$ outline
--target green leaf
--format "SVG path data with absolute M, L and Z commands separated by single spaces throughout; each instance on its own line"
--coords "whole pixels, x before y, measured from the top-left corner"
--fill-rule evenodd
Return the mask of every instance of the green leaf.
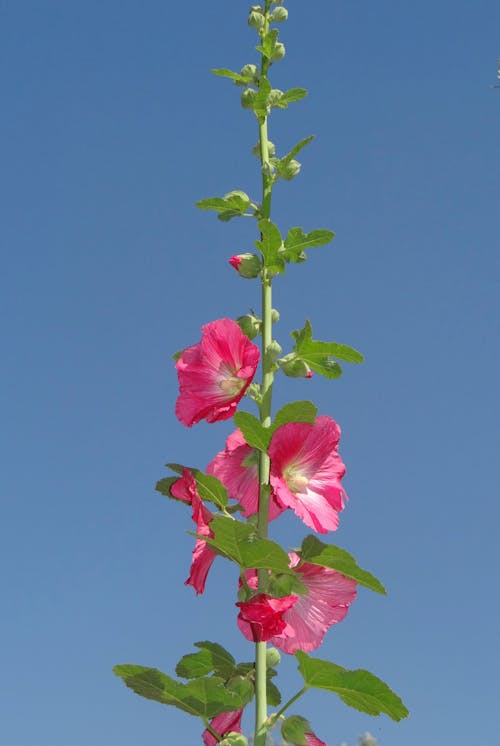
M 155 489 L 162 494 L 172 499 L 177 499 L 172 495 L 170 491 L 170 487 L 178 480 L 178 477 L 168 477 L 160 480 L 156 483 Z
M 270 221 L 266 219 L 261 219 L 258 224 L 261 235 L 261 241 L 255 241 L 256 246 L 262 254 L 266 268 L 276 273 L 283 273 L 285 269 L 285 263 L 280 253 L 283 243 L 282 237 L 278 228 Z
M 228 690 L 235 693 L 239 696 L 243 706 L 251 702 L 255 694 L 255 687 L 253 682 L 245 676 L 237 675 L 229 679 L 226 684 Z
M 270 430 L 272 434 L 281 426 L 290 422 L 314 423 L 318 411 L 316 406 L 310 401 L 305 400 L 288 403 L 277 412 Z
M 258 118 L 265 117 L 268 113 L 269 108 L 268 101 L 272 89 L 268 78 L 262 77 L 259 82 L 259 87 L 256 95 L 253 101 L 253 107 L 254 112 Z
M 245 569 L 269 569 L 288 574 L 293 572 L 289 567 L 289 558 L 287 553 L 276 543 L 268 539 L 259 538 L 254 527 L 250 524 L 241 522 L 225 516 L 216 516 L 210 523 L 210 528 L 214 534 L 214 538 L 199 536 L 216 551 Z
M 263 56 L 270 60 L 273 56 L 274 52 L 279 33 L 277 29 L 272 29 L 266 33 L 262 39 L 262 44 L 256 47 L 256 50 L 260 52 Z
M 224 221 L 227 221 L 234 217 L 240 216 L 244 214 L 251 204 L 251 200 L 244 191 L 236 190 L 227 194 L 223 197 L 217 197 L 207 198 L 200 201 L 196 202 L 196 207 L 203 210 L 212 210 L 219 213 L 218 218 Z
M 289 153 L 280 159 L 280 163 L 288 163 L 305 147 L 313 140 L 314 140 L 315 136 L 313 135 L 307 137 L 303 139 L 296 145 L 294 147 Z
M 268 705 L 272 707 L 276 707 L 280 705 L 282 699 L 281 694 L 277 686 L 272 681 L 268 679 L 266 688 L 267 698 Z
M 298 101 L 303 99 L 307 95 L 308 91 L 303 88 L 292 88 L 285 92 L 282 99 L 281 98 L 281 102 L 286 104 Z
M 251 77 L 242 75 L 238 73 L 225 68 L 221 68 L 217 69 L 212 69 L 211 71 L 214 75 L 231 79 L 237 84 L 244 85 L 251 80 Z
M 354 580 L 359 584 L 375 592 L 386 595 L 386 591 L 381 582 L 374 576 L 358 566 L 353 556 L 345 550 L 333 545 L 328 545 L 319 540 L 313 535 L 308 535 L 303 541 L 300 553 L 301 559 L 305 562 L 333 569 Z
M 332 231 L 320 229 L 311 231 L 305 235 L 301 227 L 294 227 L 289 230 L 284 243 L 284 250 L 283 255 L 286 261 L 291 262 L 299 262 L 303 261 L 305 257 L 303 252 L 307 249 L 324 245 L 332 241 L 335 235 Z
M 228 503 L 228 496 L 227 491 L 223 484 L 216 477 L 204 473 L 197 469 L 179 464 L 175 463 L 167 463 L 166 467 L 182 476 L 184 469 L 188 469 L 191 473 L 197 484 L 198 493 L 202 500 L 210 501 L 219 508 L 225 508 Z
M 216 677 L 202 677 L 193 679 L 185 684 L 173 679 L 157 669 L 134 665 L 127 664 L 114 667 L 113 672 L 122 679 L 126 685 L 139 695 L 162 704 L 174 706 L 190 714 L 205 718 L 211 718 L 220 713 L 234 710 L 242 706 L 242 700 L 238 693 L 228 690 L 223 679 Z
M 270 436 L 270 430 L 263 427 L 257 418 L 249 413 L 241 411 L 236 413 L 233 418 L 236 425 L 241 431 L 248 445 L 261 451 L 266 452 L 269 444 Z
M 328 378 L 336 378 L 340 376 L 342 372 L 340 365 L 335 361 L 330 358 L 333 356 L 354 363 L 362 362 L 363 356 L 358 352 L 352 348 L 337 343 L 317 341 L 312 339 L 312 328 L 310 323 L 307 319 L 303 329 L 294 331 L 291 336 L 295 339 L 295 343 L 294 350 L 301 359 L 309 365 L 312 370 Z
M 271 573 L 271 574 L 267 582 L 266 592 L 275 598 L 279 598 L 291 595 L 291 594 L 302 595 L 307 593 L 307 589 L 298 578 L 298 574 Z
M 310 657 L 302 651 L 297 651 L 296 656 L 299 662 L 299 670 L 305 682 L 308 687 L 323 689 L 335 693 L 348 705 L 362 712 L 375 716 L 385 714 L 394 720 L 398 721 L 408 716 L 409 712 L 399 697 L 381 680 L 369 672 L 361 669 L 353 670 L 346 669 L 333 663 Z
M 200 648 L 199 652 L 186 655 L 180 660 L 176 667 L 176 674 L 184 678 L 193 679 L 213 673 L 226 680 L 235 674 L 236 670 L 235 668 L 236 664 L 235 660 L 229 652 L 219 644 L 207 641 L 195 643 L 196 647 Z

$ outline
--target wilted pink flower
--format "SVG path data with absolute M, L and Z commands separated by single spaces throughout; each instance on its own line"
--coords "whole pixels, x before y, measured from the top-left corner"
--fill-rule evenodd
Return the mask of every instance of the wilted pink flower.
M 234 732 L 241 733 L 241 724 L 243 709 L 237 709 L 239 710 L 219 714 L 210 721 L 210 725 L 219 735 L 224 736 L 229 733 Z M 207 730 L 205 730 L 202 736 L 203 742 L 205 746 L 216 746 L 217 742 L 216 738 Z
M 281 631 L 269 638 L 269 642 L 285 652 L 293 655 L 298 649 L 308 653 L 320 646 L 329 627 L 343 620 L 356 596 L 356 582 L 335 570 L 300 561 L 300 557 L 294 552 L 289 553 L 291 567 L 307 590 L 303 595 L 298 595 L 295 603 L 283 613 L 282 620 L 285 624 Z M 256 570 L 252 570 L 245 573 L 248 585 L 252 588 L 257 588 L 258 583 Z M 247 639 L 253 639 L 247 635 L 238 622 Z
M 304 423 L 288 423 L 278 428 L 272 437 L 269 449 L 271 464 L 271 473 L 270 480 L 277 500 L 285 508 L 290 508 L 303 520 L 306 525 L 321 533 L 336 529 L 339 521 L 338 514 L 343 508 L 346 496 L 340 482 L 345 473 L 345 467 L 337 451 L 341 429 L 334 420 L 326 416 L 319 416 L 314 424 Z
M 248 517 L 258 512 L 259 492 L 258 463 L 258 451 L 247 444 L 240 430 L 236 431 L 227 437 L 225 450 L 218 453 L 211 463 L 207 466 L 207 472 L 215 476 L 224 484 L 230 497 L 238 501 L 244 508 L 243 516 Z M 272 494 L 269 501 L 269 520 L 273 520 L 282 513 L 285 508 L 280 506 Z
M 226 318 L 205 324 L 202 328 L 202 338 L 199 343 L 184 350 L 176 363 L 180 390 L 176 405 L 176 415 L 183 424 L 191 426 L 204 418 L 210 423 L 232 417 L 240 400 L 254 376 L 259 362 L 259 349 L 242 332 L 237 323 L 230 319 Z
M 237 621 L 240 629 L 246 638 L 252 641 L 268 641 L 281 633 L 286 628 L 286 623 L 283 618 L 285 612 L 295 604 L 299 598 L 295 595 L 291 595 L 279 598 L 274 598 L 262 593 L 254 596 L 248 601 L 235 604 L 241 609 Z
M 213 517 L 212 513 L 205 505 L 198 494 L 195 480 L 189 469 L 183 469 L 183 475 L 170 488 L 172 496 L 188 503 L 192 506 L 192 517 L 197 526 L 196 532 L 201 535 L 213 538 L 214 534 L 210 529 L 209 524 Z M 197 538 L 193 552 L 190 574 L 184 584 L 193 586 L 198 595 L 204 592 L 207 575 L 214 560 L 217 555 L 203 539 Z

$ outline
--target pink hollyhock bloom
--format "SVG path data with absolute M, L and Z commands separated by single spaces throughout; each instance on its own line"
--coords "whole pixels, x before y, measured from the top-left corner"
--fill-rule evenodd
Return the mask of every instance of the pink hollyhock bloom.
M 286 623 L 283 618 L 286 611 L 292 607 L 298 600 L 296 594 L 279 598 L 274 598 L 263 593 L 254 596 L 248 602 L 239 602 L 235 604 L 241 609 L 238 618 L 238 626 L 247 639 L 254 642 L 271 640 L 285 629 Z
M 194 477 L 188 469 L 183 469 L 183 475 L 169 488 L 172 496 L 190 504 L 193 510 L 192 517 L 197 526 L 196 532 L 201 535 L 213 538 L 214 534 L 210 529 L 209 524 L 213 517 L 212 513 L 205 505 L 198 494 Z M 207 575 L 214 560 L 217 555 L 204 540 L 197 538 L 193 552 L 190 574 L 184 584 L 193 586 L 198 595 L 204 592 Z
M 204 418 L 210 423 L 232 417 L 240 400 L 254 376 L 259 362 L 259 349 L 243 334 L 236 321 L 226 318 L 205 324 L 202 328 L 202 338 L 199 343 L 184 350 L 176 363 L 180 390 L 176 405 L 176 415 L 183 424 L 191 426 Z
M 321 533 L 336 530 L 339 520 L 338 513 L 343 509 L 347 497 L 340 482 L 345 473 L 345 467 L 337 451 L 341 431 L 337 423 L 328 416 L 318 416 L 314 424 L 304 423 L 288 423 L 278 428 L 272 437 L 269 449 L 271 464 L 271 473 L 270 480 L 277 500 L 285 508 L 290 508 L 303 520 L 306 525 Z
M 248 517 L 258 513 L 259 491 L 258 464 L 258 451 L 247 444 L 240 430 L 236 431 L 227 437 L 225 450 L 218 453 L 211 463 L 207 466 L 207 473 L 214 475 L 224 484 L 230 497 L 238 501 L 244 508 L 243 516 Z M 282 513 L 285 508 L 280 506 L 271 493 L 269 504 L 269 520 L 273 520 Z
M 243 709 L 237 709 L 239 710 L 219 714 L 210 721 L 210 725 L 219 735 L 224 736 L 232 732 L 241 733 L 241 724 Z M 215 737 L 207 730 L 205 730 L 202 736 L 203 742 L 205 746 L 214 746 L 218 743 Z
M 303 595 L 296 596 L 297 601 L 282 614 L 282 621 L 286 624 L 279 633 L 268 638 L 269 642 L 286 653 L 294 654 L 298 650 L 309 652 L 319 647 L 328 628 L 343 620 L 356 596 L 356 582 L 335 570 L 302 561 L 297 553 L 289 553 L 291 567 L 307 590 Z M 245 573 L 248 585 L 252 588 L 257 588 L 258 583 L 256 571 L 252 570 Z M 248 639 L 252 639 L 246 635 L 238 621 L 238 625 Z

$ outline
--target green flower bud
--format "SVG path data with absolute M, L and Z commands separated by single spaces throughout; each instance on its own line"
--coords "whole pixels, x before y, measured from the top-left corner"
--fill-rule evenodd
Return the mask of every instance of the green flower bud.
M 285 22 L 288 17 L 288 10 L 283 7 L 276 7 L 272 12 L 270 18 L 271 22 Z
M 276 107 L 278 106 L 284 94 L 280 89 L 272 89 L 269 94 L 268 99 L 268 105 Z
M 236 321 L 243 333 L 251 340 L 255 338 L 261 331 L 262 323 L 260 319 L 253 315 L 247 314 L 248 315 L 243 315 L 237 318 Z
M 221 742 L 220 740 L 220 746 L 248 746 L 248 741 L 246 737 L 240 733 L 232 732 L 227 734 Z
M 271 311 L 271 319 L 272 323 L 277 323 L 280 319 L 280 314 L 278 310 L 273 308 Z
M 237 271 L 240 276 L 247 279 L 255 278 L 259 276 L 261 271 L 261 263 L 260 259 L 257 255 L 250 253 L 246 253 L 233 256 L 229 259 L 229 262 L 233 268 Z
M 257 6 L 252 6 L 248 18 L 248 25 L 260 31 L 265 25 L 265 18 L 263 10 L 261 6 L 255 5 Z
M 259 72 L 257 66 L 253 64 L 247 64 L 241 69 L 240 74 L 244 77 L 250 79 L 257 82 L 259 76 Z
M 280 368 L 286 376 L 295 378 L 300 377 L 311 378 L 313 374 L 308 364 L 300 358 L 294 353 L 291 353 L 278 361 Z
M 281 732 L 284 740 L 295 746 L 305 746 L 307 742 L 306 737 L 306 733 L 311 733 L 311 727 L 308 721 L 303 717 L 296 715 L 292 715 L 284 720 L 281 726 Z
M 267 668 L 273 668 L 281 662 L 281 657 L 279 651 L 274 647 L 269 647 L 266 652 L 266 662 Z
M 267 346 L 267 353 L 269 358 L 272 362 L 276 361 L 282 352 L 282 348 L 276 340 L 274 340 Z
M 275 155 L 276 149 L 274 143 L 268 140 L 268 153 L 270 157 Z M 260 143 L 257 143 L 252 149 L 252 154 L 256 157 L 260 159 Z
M 279 173 L 280 177 L 286 180 L 290 180 L 297 176 L 301 169 L 301 163 L 294 159 L 293 159 L 279 169 Z
M 250 88 L 246 88 L 242 91 L 241 98 L 241 104 L 244 108 L 248 109 L 252 109 L 254 104 L 255 98 L 257 93 L 254 89 Z
M 286 51 L 285 46 L 283 43 L 279 42 L 275 44 L 274 52 L 272 58 L 273 61 L 278 61 L 282 59 L 285 55 Z

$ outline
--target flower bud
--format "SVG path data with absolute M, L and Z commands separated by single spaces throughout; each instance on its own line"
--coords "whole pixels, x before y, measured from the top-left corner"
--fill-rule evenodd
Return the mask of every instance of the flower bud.
M 230 265 L 236 270 L 241 277 L 248 279 L 256 278 L 261 273 L 261 261 L 257 255 L 250 253 L 246 253 L 232 256 L 229 260 Z
M 253 64 L 246 64 L 243 68 L 242 66 L 240 73 L 243 77 L 251 79 L 256 82 L 258 79 L 259 74 L 257 66 Z
M 284 94 L 280 89 L 272 89 L 269 94 L 268 99 L 268 105 L 275 107 L 278 106 Z
M 269 140 L 268 141 L 268 154 L 270 157 L 274 156 L 276 151 L 275 144 Z M 260 159 L 260 143 L 257 143 L 252 149 L 252 154 L 256 157 Z
M 241 330 L 250 340 L 255 338 L 261 331 L 262 323 L 260 319 L 253 315 L 247 314 L 248 315 L 243 315 L 237 318 L 236 321 Z
M 311 378 L 313 374 L 308 364 L 294 353 L 291 353 L 278 361 L 281 369 L 286 376 L 295 378 L 300 377 Z
M 250 88 L 246 88 L 242 91 L 241 98 L 241 103 L 242 107 L 248 109 L 252 109 L 254 104 L 255 98 L 257 93 L 254 89 Z
M 274 51 L 272 58 L 273 61 L 278 61 L 282 59 L 285 55 L 286 51 L 285 46 L 283 43 L 279 42 L 275 44 Z
M 278 310 L 273 308 L 271 311 L 271 319 L 272 323 L 277 323 L 280 319 L 280 314 Z
M 272 340 L 272 341 L 267 347 L 267 354 L 269 358 L 274 363 L 282 352 L 282 348 L 276 340 Z
M 283 7 L 276 7 L 272 12 L 270 18 L 270 22 L 283 22 L 287 20 L 288 16 L 288 10 Z
M 262 7 L 257 5 L 251 7 L 248 18 L 248 25 L 260 31 L 265 25 L 265 19 Z
M 220 743 L 220 746 L 248 746 L 248 740 L 243 734 L 235 732 L 231 732 L 226 735 Z
M 266 652 L 266 664 L 267 668 L 273 668 L 281 662 L 281 657 L 279 651 L 274 647 L 269 647 Z
M 301 163 L 294 159 L 291 159 L 283 168 L 283 166 L 279 169 L 279 173 L 280 177 L 286 180 L 290 180 L 297 176 L 300 171 L 301 167 Z

